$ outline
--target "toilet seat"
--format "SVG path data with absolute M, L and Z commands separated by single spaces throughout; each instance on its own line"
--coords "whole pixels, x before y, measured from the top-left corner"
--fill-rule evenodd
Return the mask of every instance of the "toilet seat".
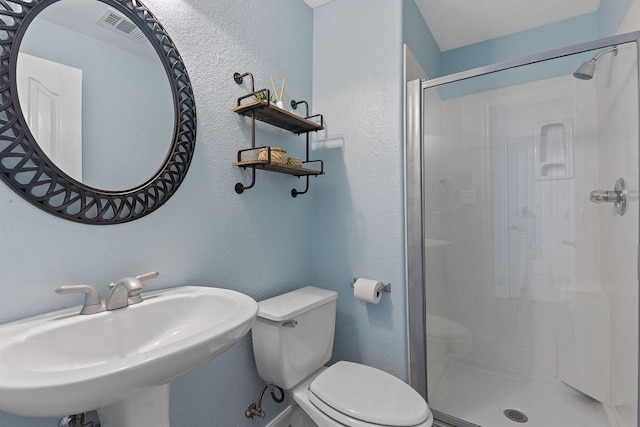
M 310 403 L 327 416 L 343 425 L 351 427 L 383 426 L 394 427 L 426 427 L 432 425 L 432 416 L 427 404 L 417 392 L 401 380 L 385 372 L 371 367 L 350 362 L 340 361 L 321 373 L 310 383 L 308 396 Z

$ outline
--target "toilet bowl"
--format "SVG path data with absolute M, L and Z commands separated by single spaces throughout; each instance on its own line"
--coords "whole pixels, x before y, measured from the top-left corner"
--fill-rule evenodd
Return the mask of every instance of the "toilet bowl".
M 431 427 L 433 419 L 431 412 L 422 397 L 404 382 L 385 372 L 368 366 L 344 361 L 340 361 L 328 368 L 324 368 L 292 390 L 294 400 L 319 427 L 347 426 L 356 427 L 400 426 Z
M 335 327 L 336 292 L 309 286 L 259 302 L 258 318 L 252 329 L 254 353 L 259 374 L 262 379 L 290 391 L 296 406 L 293 408 L 292 427 L 431 427 L 434 420 L 426 402 L 416 391 L 403 381 L 381 370 L 368 366 L 342 360 L 328 367 L 323 366 L 331 357 Z

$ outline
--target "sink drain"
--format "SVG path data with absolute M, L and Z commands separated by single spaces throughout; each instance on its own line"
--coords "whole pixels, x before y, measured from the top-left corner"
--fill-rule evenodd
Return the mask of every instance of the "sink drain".
M 525 423 L 528 421 L 528 417 L 522 412 L 518 410 L 514 409 L 507 409 L 502 413 L 510 420 L 519 423 Z

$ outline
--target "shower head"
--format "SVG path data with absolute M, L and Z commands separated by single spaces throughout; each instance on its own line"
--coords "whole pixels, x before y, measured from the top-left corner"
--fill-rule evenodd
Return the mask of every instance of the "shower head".
M 596 60 L 594 59 L 590 59 L 592 60 L 586 61 L 579 66 L 573 74 L 575 78 L 583 80 L 591 80 L 595 72 L 595 68 Z
M 573 74 L 575 78 L 583 80 L 588 80 L 592 79 L 595 72 L 595 68 L 597 60 L 603 55 L 609 52 L 613 52 L 613 55 L 616 56 L 618 52 L 618 46 L 612 46 L 614 47 L 607 48 L 599 52 L 590 60 L 585 62 L 579 66 Z

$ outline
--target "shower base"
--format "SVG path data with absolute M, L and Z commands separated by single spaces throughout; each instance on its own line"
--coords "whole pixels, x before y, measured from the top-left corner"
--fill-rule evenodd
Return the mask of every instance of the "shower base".
M 429 402 L 431 407 L 439 411 L 483 427 L 547 427 L 552 426 L 575 427 L 621 427 L 613 424 L 606 408 L 599 402 L 571 388 L 558 380 L 459 357 L 450 355 L 438 376 L 431 391 Z M 516 421 L 524 419 L 514 415 L 519 413 L 526 416 L 526 422 Z

